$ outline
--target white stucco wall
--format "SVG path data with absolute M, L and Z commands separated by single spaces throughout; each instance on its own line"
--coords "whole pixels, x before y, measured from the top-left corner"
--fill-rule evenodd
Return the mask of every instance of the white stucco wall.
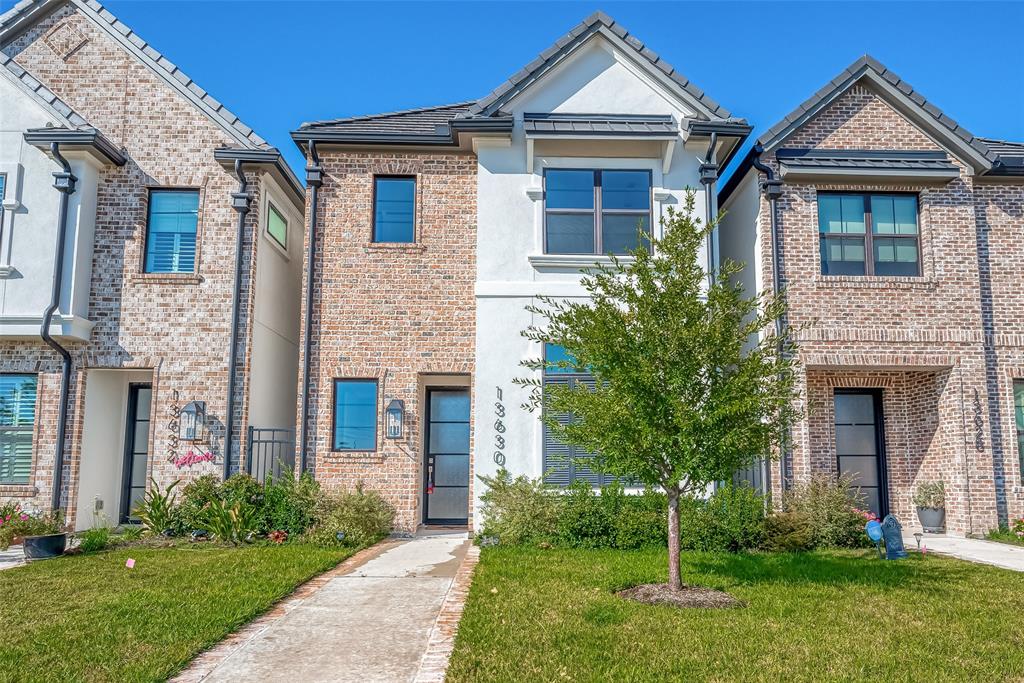
M 255 301 L 249 393 L 249 425 L 261 428 L 295 428 L 298 374 L 303 234 L 303 216 L 271 176 L 264 174 L 261 181 L 259 237 L 255 283 Z M 268 201 L 272 203 L 288 222 L 287 249 L 283 249 L 267 232 Z
M 703 218 L 705 207 L 697 168 L 706 149 L 695 143 L 685 147 L 679 137 L 667 173 L 664 168 L 664 143 L 611 140 L 535 140 L 531 165 L 521 114 L 551 112 L 574 113 L 670 114 L 679 122 L 694 112 L 627 57 L 613 51 L 602 38 L 595 38 L 589 47 L 541 79 L 538 84 L 503 108 L 514 114 L 516 121 L 511 141 L 478 141 L 477 329 L 474 410 L 474 461 L 476 474 L 492 475 L 500 468 L 494 459 L 503 438 L 505 467 L 515 474 L 542 475 L 542 427 L 538 416 L 520 408 L 529 391 L 513 385 L 511 379 L 528 374 L 518 363 L 541 355 L 540 345 L 525 340 L 519 333 L 535 320 L 524 308 L 538 296 L 583 297 L 585 292 L 579 284 L 579 257 L 544 256 L 542 240 L 543 204 L 540 194 L 544 169 L 564 167 L 604 169 L 650 169 L 654 196 L 652 217 L 656 235 L 661 235 L 660 219 L 669 206 L 681 207 L 687 187 L 698 190 L 696 214 Z M 475 485 L 475 509 L 479 519 L 479 497 L 484 487 Z M 503 433 L 494 425 L 502 411 Z
M 756 172 L 748 172 L 746 176 L 729 196 L 726 203 L 721 208 L 726 212 L 719 225 L 719 243 L 721 260 L 729 259 L 745 264 L 745 268 L 736 278 L 743 286 L 748 296 L 762 290 L 764 286 L 760 261 L 759 200 Z
M 22 134 L 28 129 L 62 124 L 11 80 L 5 69 L 0 71 L 0 172 L 6 175 L 5 205 L 0 243 L 0 337 L 38 338 L 42 313 L 49 304 L 54 272 L 60 194 L 53 186 L 53 172 L 61 170 L 59 164 L 42 151 L 26 143 Z M 69 153 L 67 157 L 78 180 L 75 193 L 70 196 L 63 285 L 57 319 L 51 330 L 54 335 L 87 339 L 91 326 L 87 320 L 97 189 L 99 170 L 94 161 Z

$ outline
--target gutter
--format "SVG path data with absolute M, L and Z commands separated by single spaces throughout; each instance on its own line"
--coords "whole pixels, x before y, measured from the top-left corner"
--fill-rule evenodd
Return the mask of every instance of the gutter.
M 306 180 L 309 191 L 309 203 L 310 211 L 306 281 L 305 316 L 303 330 L 304 347 L 303 352 L 303 366 L 301 387 L 300 448 L 299 474 L 306 473 L 309 447 L 308 439 L 309 411 L 309 398 L 311 363 L 314 287 L 317 230 L 318 190 L 322 183 L 322 170 L 314 139 L 309 139 L 308 144 L 309 163 L 306 168 L 307 174 Z
M 762 162 L 760 157 L 764 150 L 762 144 L 756 143 L 748 157 L 753 168 L 765 174 L 765 179 L 760 183 L 762 193 L 769 199 L 770 211 L 772 281 L 773 295 L 777 296 L 781 293 L 780 254 L 777 202 L 782 193 L 782 181 L 776 178 L 773 169 Z M 789 489 L 790 478 L 787 464 L 788 446 L 784 440 L 782 447 L 781 488 L 784 492 Z M 775 323 L 776 332 L 778 343 L 778 351 L 781 355 L 783 343 L 783 335 L 785 328 L 782 318 L 776 318 Z M 767 473 L 771 468 L 765 468 Z
M 235 159 L 234 172 L 239 180 L 238 190 L 232 194 L 232 206 L 238 213 L 236 244 L 236 253 L 232 309 L 232 321 L 228 369 L 227 412 L 225 418 L 225 438 L 223 471 L 225 481 L 230 475 L 231 469 L 232 438 L 234 426 L 234 400 L 238 337 L 239 339 L 240 294 L 242 273 L 245 224 L 250 207 L 251 196 L 248 192 L 248 184 L 243 171 L 243 159 Z
M 52 509 L 56 510 L 60 508 L 63 479 L 64 454 L 72 361 L 71 353 L 51 336 L 50 329 L 54 313 L 58 309 L 63 282 L 63 269 L 66 244 L 67 213 L 70 194 L 74 194 L 77 178 L 73 175 L 69 162 L 60 154 L 58 142 L 51 142 L 50 147 L 51 154 L 61 165 L 63 170 L 53 173 L 55 180 L 53 186 L 61 193 L 59 207 L 58 230 L 53 281 L 50 304 L 44 313 L 40 331 L 41 339 L 62 357 L 62 372 L 58 411 L 52 494 Z
M 706 211 L 705 224 L 708 229 L 706 244 L 707 272 L 709 289 L 714 283 L 716 269 L 714 260 L 715 246 L 715 235 L 716 229 L 712 227 L 715 214 L 713 205 L 716 197 L 715 190 L 715 184 L 718 178 L 717 149 L 718 133 L 713 131 L 710 135 L 709 148 L 704 161 L 699 168 L 701 183 L 705 185 L 705 205 Z

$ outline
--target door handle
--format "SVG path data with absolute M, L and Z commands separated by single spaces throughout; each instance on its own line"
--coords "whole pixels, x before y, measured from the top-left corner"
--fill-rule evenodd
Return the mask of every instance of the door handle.
M 426 493 L 432 494 L 434 490 L 435 472 L 435 462 L 433 457 L 428 458 L 428 466 Z

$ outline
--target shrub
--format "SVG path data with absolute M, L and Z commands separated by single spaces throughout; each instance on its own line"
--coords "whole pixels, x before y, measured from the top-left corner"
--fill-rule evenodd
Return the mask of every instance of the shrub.
M 763 550 L 775 552 L 796 552 L 809 550 L 813 548 L 813 542 L 811 526 L 807 518 L 797 512 L 781 512 L 767 516 L 764 522 L 764 535 L 761 547 Z
M 641 495 L 623 496 L 617 513 L 614 517 L 614 546 L 621 549 L 632 549 L 656 546 L 663 547 L 667 545 L 667 500 L 665 495 L 651 490 L 645 490 Z
M 259 522 L 257 510 L 251 505 L 241 500 L 236 500 L 231 503 L 225 500 L 217 499 L 206 507 L 204 523 L 202 528 L 210 534 L 212 538 L 223 543 L 237 544 L 250 541 L 252 537 L 257 531 Z
M 710 551 L 727 551 L 732 552 L 757 548 L 761 545 L 764 534 L 764 499 L 750 486 L 728 484 L 717 489 L 700 509 L 698 517 L 702 531 L 694 540 L 696 549 Z
M 180 481 L 173 482 L 162 492 L 155 480 L 151 478 L 151 489 L 145 493 L 144 499 L 136 506 L 133 514 L 139 519 L 148 533 L 161 534 L 168 530 L 173 530 L 176 523 L 176 495 L 173 491 Z
M 940 481 L 935 482 L 926 482 L 918 485 L 913 498 L 914 505 L 919 508 L 945 508 L 945 495 L 944 482 Z
M 813 547 L 819 548 L 840 547 L 866 547 L 871 543 L 864 532 L 865 514 L 858 508 L 863 504 L 861 495 L 851 488 L 851 480 L 849 476 L 834 477 L 819 475 L 793 489 L 784 499 L 784 510 L 802 515 L 809 525 Z
M 276 484 L 268 482 L 263 491 L 260 528 L 261 532 L 268 533 L 279 531 L 286 532 L 285 537 L 302 535 L 313 523 L 318 502 L 322 496 L 319 485 L 308 473 L 296 479 L 291 471 L 287 471 Z
M 478 477 L 488 489 L 481 497 L 482 535 L 498 537 L 501 543 L 511 545 L 523 545 L 554 541 L 558 533 L 560 496 L 540 478 L 534 479 L 521 475 L 515 478 L 504 468 L 492 477 L 482 475 Z
M 175 532 L 179 534 L 187 534 L 204 528 L 207 506 L 220 499 L 219 489 L 221 482 L 215 475 L 207 474 L 188 482 L 182 490 L 182 501 L 175 512 Z
M 110 544 L 111 538 L 111 532 L 110 528 L 104 525 L 99 525 L 84 531 L 77 534 L 79 542 L 78 548 L 84 553 L 98 552 L 107 549 Z
M 311 542 L 324 545 L 366 546 L 378 541 L 391 531 L 395 514 L 394 508 L 375 491 L 364 491 L 360 483 L 355 491 L 323 497 L 317 506 L 314 526 L 306 533 L 306 538 Z M 341 539 L 337 538 L 339 533 L 344 535 Z
M 590 484 L 583 480 L 575 480 L 564 494 L 558 521 L 558 540 L 563 546 L 579 548 L 595 548 L 610 547 L 614 546 L 615 528 L 614 520 L 616 508 L 620 506 L 619 491 L 613 487 L 607 487 L 600 495 L 596 494 Z

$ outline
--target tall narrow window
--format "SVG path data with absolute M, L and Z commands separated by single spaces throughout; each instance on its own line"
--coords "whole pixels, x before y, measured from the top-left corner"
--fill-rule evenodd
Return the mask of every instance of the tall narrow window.
M 416 182 L 414 177 L 377 176 L 374 180 L 374 214 L 373 241 L 387 243 L 411 243 L 415 241 L 415 204 Z
M 917 276 L 921 274 L 920 259 L 917 196 L 904 194 L 819 193 L 818 198 L 818 213 L 822 275 L 841 275 Z
M 287 236 L 288 226 L 287 221 L 272 203 L 268 202 L 267 227 L 267 232 L 269 236 L 283 248 L 287 250 Z
M 377 380 L 340 380 L 335 380 L 334 402 L 333 437 L 332 448 L 336 451 L 375 451 L 377 446 Z
M 146 246 L 145 271 L 149 273 L 195 273 L 196 244 L 198 220 L 199 192 L 195 190 L 150 190 Z
M 585 170 L 551 169 L 545 172 L 545 225 L 544 248 L 546 254 L 624 254 L 634 248 L 647 246 L 640 233 L 650 235 L 651 215 L 651 175 L 649 171 L 624 170 Z
M 1018 444 L 1018 451 L 1022 480 L 1024 480 L 1024 379 L 1020 380 L 1015 380 L 1013 384 L 1015 412 L 1016 431 Z
M 0 484 L 30 484 L 37 389 L 37 378 L 33 375 L 0 374 Z

